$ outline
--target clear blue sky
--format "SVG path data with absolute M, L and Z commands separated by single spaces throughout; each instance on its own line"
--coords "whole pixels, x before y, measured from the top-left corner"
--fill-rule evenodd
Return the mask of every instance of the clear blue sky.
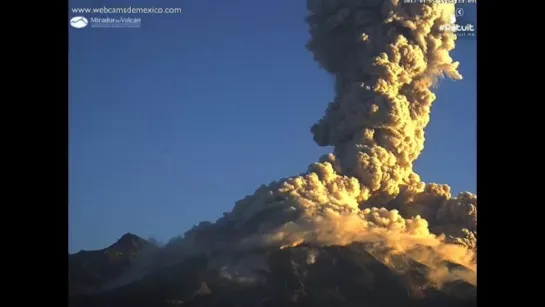
M 87 28 L 70 30 L 69 74 L 69 252 L 106 247 L 127 231 L 165 241 L 203 220 L 214 220 L 232 208 L 235 201 L 254 191 L 259 185 L 304 171 L 308 165 L 330 149 L 318 147 L 312 140 L 310 126 L 321 117 L 333 93 L 333 79 L 320 69 L 304 46 L 308 38 L 305 16 L 305 1 L 285 0 L 155 0 L 109 1 L 71 0 L 70 7 L 124 7 L 128 6 L 183 7 L 182 15 L 140 15 L 142 26 L 136 29 Z M 459 82 L 443 81 L 436 92 L 438 96 L 426 134 L 426 147 L 415 167 L 425 182 L 449 183 L 454 192 L 476 191 L 476 40 L 459 40 L 453 57 L 461 62 L 461 71 L 465 79 Z

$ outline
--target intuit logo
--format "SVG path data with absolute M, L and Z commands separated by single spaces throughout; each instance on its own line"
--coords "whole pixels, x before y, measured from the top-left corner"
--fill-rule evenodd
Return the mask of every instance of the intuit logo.
M 455 24 L 449 24 L 441 25 L 440 28 L 441 31 L 463 32 L 475 32 L 475 28 L 473 24 L 468 23 L 468 24 L 461 26 L 463 25 Z
M 439 28 L 440 31 L 446 31 L 454 33 L 458 38 L 467 37 L 471 38 L 476 36 L 476 23 L 472 22 L 466 22 L 462 24 L 456 23 L 463 13 L 457 12 L 455 13 L 457 14 L 452 16 L 449 23 L 440 25 Z

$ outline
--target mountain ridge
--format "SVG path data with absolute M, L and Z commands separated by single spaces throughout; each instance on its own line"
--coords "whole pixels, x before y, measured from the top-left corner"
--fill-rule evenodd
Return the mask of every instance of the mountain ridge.
M 210 255 L 200 255 L 189 257 L 178 263 L 159 269 L 140 279 L 116 288 L 108 289 L 95 288 L 94 292 L 72 292 L 69 302 L 70 307 L 126 307 L 173 306 L 215 307 L 226 306 L 244 307 L 257 306 L 310 306 L 314 307 L 327 306 L 433 306 L 437 305 L 457 307 L 476 306 L 476 287 L 463 281 L 448 282 L 441 287 L 430 284 L 426 276 L 432 269 L 403 255 L 396 256 L 399 263 L 408 264 L 410 268 L 403 273 L 395 272 L 367 251 L 365 243 L 354 243 L 347 246 L 321 246 L 302 245 L 291 248 Z M 105 284 L 117 279 L 122 274 L 105 276 L 102 280 Z M 130 242 L 134 237 L 129 240 L 119 240 L 108 248 L 122 247 L 128 248 L 129 244 L 115 244 L 119 242 Z M 130 267 L 130 263 L 120 262 L 122 268 L 124 273 Z M 69 282 L 78 282 L 73 279 Z
M 117 240 L 117 241 L 105 248 L 96 250 L 82 250 L 68 256 L 69 274 L 69 294 L 74 295 L 82 293 L 93 293 L 102 291 L 104 285 L 120 277 L 130 266 L 141 250 L 152 246 L 152 244 L 138 236 L 131 233 L 126 233 Z

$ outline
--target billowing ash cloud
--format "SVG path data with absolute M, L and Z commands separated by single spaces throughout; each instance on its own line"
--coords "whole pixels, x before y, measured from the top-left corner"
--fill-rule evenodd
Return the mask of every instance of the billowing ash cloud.
M 307 0 L 310 38 L 307 46 L 320 66 L 336 78 L 335 97 L 320 120 L 311 129 L 317 145 L 334 147 L 334 154 L 327 155 L 311 165 L 306 173 L 261 186 L 255 193 L 237 202 L 232 210 L 214 223 L 203 222 L 186 233 L 183 238 L 166 247 L 171 250 L 209 251 L 271 247 L 283 248 L 304 243 L 322 245 L 344 245 L 357 241 L 369 242 L 376 255 L 387 264 L 389 256 L 379 251 L 387 247 L 390 253 L 402 252 L 437 269 L 430 279 L 443 280 L 461 278 L 473 282 L 476 276 L 453 276 L 442 266 L 443 260 L 462 264 L 475 272 L 476 218 L 477 196 L 466 192 L 452 198 L 449 186 L 441 184 L 425 184 L 413 170 L 413 164 L 424 148 L 424 130 L 430 119 L 430 108 L 436 97 L 429 89 L 444 75 L 454 80 L 463 78 L 457 71 L 458 64 L 448 55 L 455 45 L 456 37 L 451 33 L 438 30 L 441 24 L 449 23 L 454 11 L 454 4 L 406 4 L 398 0 Z

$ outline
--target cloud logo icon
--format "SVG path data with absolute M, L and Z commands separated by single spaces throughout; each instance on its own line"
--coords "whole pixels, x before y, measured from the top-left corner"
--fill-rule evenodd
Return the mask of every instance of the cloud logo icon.
M 75 28 L 83 28 L 87 26 L 88 25 L 88 21 L 85 17 L 81 16 L 76 16 L 70 19 L 70 25 Z

